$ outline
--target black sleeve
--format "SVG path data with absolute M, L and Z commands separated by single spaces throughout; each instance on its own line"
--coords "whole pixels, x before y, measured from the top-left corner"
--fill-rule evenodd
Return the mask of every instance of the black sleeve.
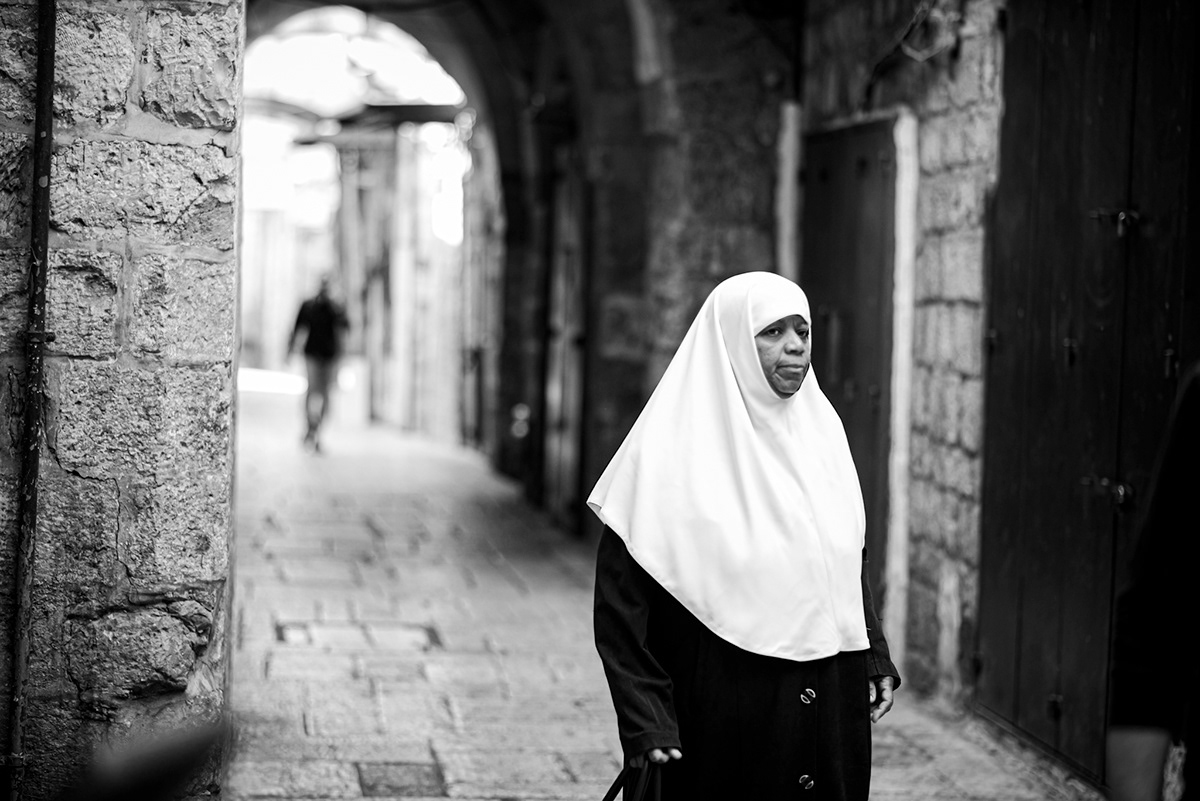
M 606 528 L 599 543 L 597 558 L 594 611 L 595 641 L 606 675 L 617 715 L 619 736 L 627 759 L 655 748 L 680 747 L 680 741 L 673 703 L 671 679 L 647 648 L 651 600 L 658 586 L 629 554 L 622 539 Z
M 869 642 L 868 665 L 868 673 L 869 677 L 890 676 L 894 678 L 894 687 L 900 687 L 901 680 L 897 670 L 891 659 L 889 649 L 882 628 L 875 612 L 868 575 L 866 552 L 864 548 L 861 579 L 863 596 L 864 612 Z

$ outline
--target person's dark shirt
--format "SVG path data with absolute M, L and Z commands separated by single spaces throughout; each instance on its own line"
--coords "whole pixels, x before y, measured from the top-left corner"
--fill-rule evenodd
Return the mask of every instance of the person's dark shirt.
M 332 359 L 339 355 L 341 347 L 341 336 L 343 329 L 347 327 L 345 315 L 341 308 L 326 295 L 320 294 L 303 302 L 298 313 L 293 333 L 293 340 L 303 328 L 306 332 L 305 343 L 303 351 L 306 356 L 323 359 Z

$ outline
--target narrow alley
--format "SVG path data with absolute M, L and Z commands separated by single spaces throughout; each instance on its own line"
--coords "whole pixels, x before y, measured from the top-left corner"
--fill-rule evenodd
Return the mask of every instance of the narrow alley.
M 343 402 L 321 457 L 300 449 L 299 398 L 293 395 L 244 391 L 240 394 L 232 705 L 238 724 L 238 743 L 229 778 L 233 798 L 343 798 L 600 799 L 620 764 L 614 717 L 591 639 L 592 545 L 567 537 L 521 499 L 517 485 L 496 476 L 476 453 L 433 444 L 354 421 Z M 1047 773 L 1024 766 L 1012 753 L 990 746 L 978 723 L 945 723 L 901 690 L 896 709 L 875 729 L 874 799 L 971 799 L 1003 801 L 1080 798 Z

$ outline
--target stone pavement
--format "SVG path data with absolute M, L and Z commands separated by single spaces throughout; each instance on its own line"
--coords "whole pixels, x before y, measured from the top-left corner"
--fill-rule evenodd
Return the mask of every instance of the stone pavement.
M 327 434 L 325 453 L 319 457 L 301 451 L 298 397 L 243 391 L 239 407 L 236 576 L 231 704 L 238 720 L 238 741 L 227 787 L 233 799 L 445 798 L 480 799 L 600 799 L 620 764 L 615 720 L 591 637 L 592 546 L 567 538 L 521 500 L 515 486 L 491 473 L 478 455 L 355 423 L 344 413 Z M 938 717 L 901 690 L 896 709 L 876 729 L 873 798 L 900 801 L 923 799 L 1036 800 L 1073 798 L 1070 788 L 991 742 L 977 724 Z

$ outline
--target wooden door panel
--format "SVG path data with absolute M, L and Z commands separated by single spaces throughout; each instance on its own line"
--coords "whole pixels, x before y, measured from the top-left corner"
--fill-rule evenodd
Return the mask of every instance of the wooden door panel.
M 1200 163 L 1197 158 L 1195 88 L 1199 64 L 1193 55 L 1199 31 L 1195 4 L 1186 0 L 1143 1 L 1138 29 L 1140 39 L 1135 119 L 1137 141 L 1152 144 L 1135 150 L 1131 182 L 1133 199 L 1141 220 L 1129 237 L 1131 251 L 1124 363 L 1120 457 L 1120 478 L 1134 489 L 1133 501 L 1119 518 L 1118 573 L 1122 579 L 1130 557 L 1140 506 L 1138 501 L 1147 489 L 1152 468 L 1181 369 L 1200 357 L 1200 309 L 1196 305 L 1200 274 L 1197 249 L 1187 242 L 1187 232 L 1197 230 L 1197 202 L 1189 202 L 1189 190 L 1200 182 Z
M 1195 358 L 1200 322 L 1186 293 L 1198 277 L 1186 240 L 1191 213 L 1186 200 L 1200 173 L 1192 156 L 1195 12 L 1184 0 L 1145 2 L 1040 3 L 1018 0 L 1009 4 L 1000 180 L 991 235 L 986 441 L 983 485 L 979 705 L 1046 745 L 1093 778 L 1102 776 L 1109 646 L 1115 575 L 1123 568 L 1135 514 L 1116 487 L 1145 487 L 1175 384 L 1174 357 Z
M 885 602 L 884 574 L 888 512 L 888 457 L 890 445 L 890 396 L 892 343 L 892 297 L 894 258 L 895 147 L 892 121 L 886 120 L 806 137 L 804 227 L 805 231 L 801 283 L 809 297 L 813 315 L 813 367 L 819 383 L 841 417 L 860 477 L 867 516 L 867 549 L 870 556 L 869 573 L 877 605 Z
M 1004 166 L 989 227 L 988 303 L 988 339 L 985 384 L 985 457 L 982 477 L 980 606 L 976 698 L 981 707 L 1005 721 L 1017 720 L 1020 615 L 1016 612 L 1022 588 L 1022 511 L 1026 505 L 1026 483 L 1022 479 L 1029 454 L 1027 447 L 1030 322 L 1028 302 L 1036 247 L 1038 200 L 1035 192 L 1042 160 L 1041 150 L 1028 144 L 1038 140 L 1042 113 L 1039 90 L 1043 53 L 1041 38 L 1046 4 L 1013 2 L 1008 11 L 1005 44 L 1005 86 L 1027 86 L 1027 91 L 1006 93 L 1007 109 L 1002 121 L 999 159 Z
M 1128 54 L 1128 32 L 1136 27 L 1137 6 L 1122 0 L 1098 0 L 1092 4 L 1085 59 L 1077 90 L 1085 100 L 1080 119 L 1080 162 L 1076 176 L 1081 204 L 1075 213 L 1072 240 L 1079 244 L 1070 273 L 1068 322 L 1061 335 L 1067 358 L 1066 408 L 1063 423 L 1063 450 L 1070 455 L 1062 489 L 1064 569 L 1059 613 L 1061 636 L 1058 691 L 1063 700 L 1056 749 L 1088 774 L 1098 778 L 1103 774 L 1103 733 L 1106 721 L 1108 654 L 1113 595 L 1114 497 L 1111 483 L 1118 480 L 1117 435 L 1120 420 L 1121 352 L 1125 323 L 1128 236 L 1118 236 L 1118 225 L 1104 212 L 1127 205 L 1132 122 L 1129 112 L 1134 89 L 1134 65 Z

